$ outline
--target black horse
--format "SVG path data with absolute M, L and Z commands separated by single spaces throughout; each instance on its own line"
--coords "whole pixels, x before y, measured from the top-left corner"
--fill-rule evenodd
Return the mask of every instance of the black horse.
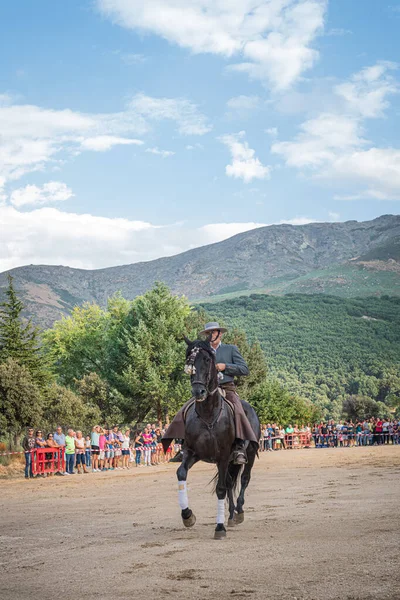
M 229 527 L 244 521 L 244 494 L 250 480 L 251 472 L 259 447 L 253 442 L 247 444 L 247 463 L 244 467 L 241 477 L 241 489 L 235 507 L 234 496 L 242 466 L 232 463 L 232 449 L 235 439 L 235 427 L 232 407 L 224 399 L 218 386 L 218 374 L 215 363 L 215 355 L 208 342 L 198 340 L 192 342 L 185 337 L 187 346 L 185 371 L 191 375 L 192 401 L 187 404 L 184 411 L 185 433 L 182 462 L 177 471 L 179 498 L 183 522 L 186 527 L 194 526 L 196 519 L 188 504 L 186 482 L 189 469 L 200 460 L 217 465 L 218 472 L 215 478 L 216 483 L 215 488 L 218 500 L 217 521 L 214 538 L 221 539 L 226 536 L 225 522 L 225 498 L 229 499 Z M 243 401 L 244 409 L 258 439 L 260 438 L 260 423 L 254 410 L 247 402 Z

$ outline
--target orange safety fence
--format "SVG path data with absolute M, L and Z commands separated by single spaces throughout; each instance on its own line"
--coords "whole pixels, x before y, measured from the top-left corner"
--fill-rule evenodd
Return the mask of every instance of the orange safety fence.
M 32 470 L 34 475 L 48 473 L 65 472 L 65 459 L 64 455 L 65 449 L 60 447 L 61 448 L 36 448 L 31 451 L 32 457 Z
M 296 433 L 285 434 L 285 444 L 287 448 L 301 448 L 310 447 L 311 441 L 311 433 L 307 432 L 300 432 Z

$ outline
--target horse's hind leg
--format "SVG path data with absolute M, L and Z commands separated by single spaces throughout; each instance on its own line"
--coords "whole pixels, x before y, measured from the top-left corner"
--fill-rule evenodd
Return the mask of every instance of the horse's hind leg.
M 255 461 L 256 451 L 251 443 L 249 446 L 247 453 L 247 457 L 248 461 L 244 468 L 241 478 L 241 486 L 240 493 L 237 500 L 237 513 L 235 516 L 235 524 L 241 524 L 244 520 L 244 512 L 243 508 L 245 501 L 244 499 L 245 491 L 247 488 L 251 478 L 251 471 Z
M 188 505 L 187 484 L 187 475 L 189 470 L 199 459 L 185 449 L 184 449 L 182 462 L 180 466 L 177 470 L 178 486 L 178 498 L 181 511 L 181 516 L 185 527 L 192 527 L 196 521 L 196 517 Z
M 229 511 L 228 526 L 231 527 L 235 525 L 235 509 L 236 509 L 234 501 L 234 489 L 236 486 L 236 482 L 242 465 L 236 465 L 230 462 L 228 472 L 228 491 Z

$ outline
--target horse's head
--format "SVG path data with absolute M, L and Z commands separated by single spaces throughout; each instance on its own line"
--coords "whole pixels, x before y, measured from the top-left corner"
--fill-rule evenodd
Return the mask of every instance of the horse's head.
M 184 338 L 187 344 L 185 368 L 185 372 L 191 376 L 192 396 L 199 402 L 204 401 L 207 397 L 215 392 L 218 386 L 218 376 L 215 364 L 215 355 L 208 341 L 197 340 L 192 342 L 188 338 Z

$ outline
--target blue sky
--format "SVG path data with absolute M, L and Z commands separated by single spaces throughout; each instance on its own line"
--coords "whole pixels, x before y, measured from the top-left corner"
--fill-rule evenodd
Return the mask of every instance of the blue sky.
M 0 269 L 40 263 L 96 268 L 157 258 L 216 241 L 259 225 L 288 222 L 367 220 L 386 213 L 397 214 L 400 195 L 399 96 L 400 4 L 374 0 L 360 2 L 313 0 L 71 0 L 67 2 L 16 0 L 0 6 Z

